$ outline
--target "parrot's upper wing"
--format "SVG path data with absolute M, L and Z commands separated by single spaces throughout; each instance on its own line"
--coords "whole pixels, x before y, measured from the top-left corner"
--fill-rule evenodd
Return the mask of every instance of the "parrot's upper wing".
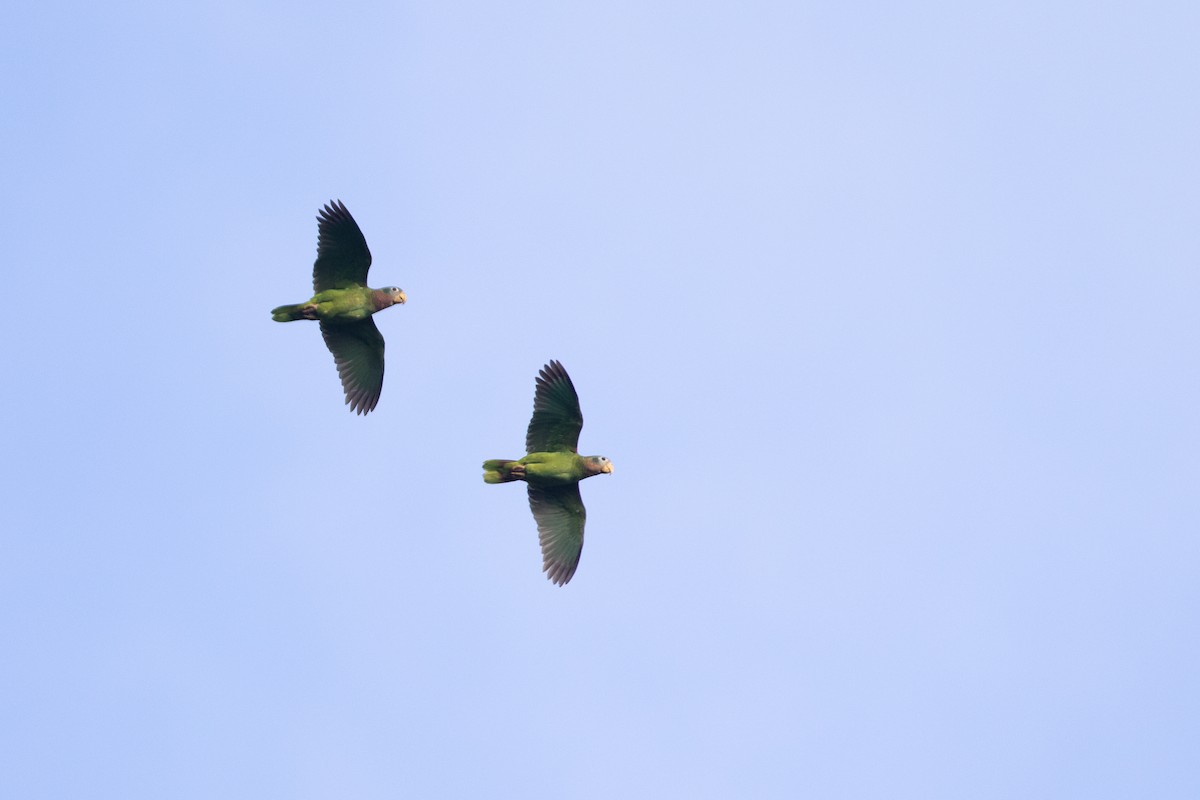
M 325 205 L 319 212 L 318 256 L 314 263 L 313 276 L 314 290 L 318 292 L 330 289 L 340 289 L 354 284 L 366 285 L 367 275 L 372 259 L 364 237 L 359 227 L 344 205 L 338 200 Z
M 542 368 L 536 380 L 534 410 L 527 432 L 526 448 L 528 453 L 560 451 L 577 452 L 578 439 L 583 424 L 583 420 L 576 391 L 568 374 L 559 362 L 553 360 Z

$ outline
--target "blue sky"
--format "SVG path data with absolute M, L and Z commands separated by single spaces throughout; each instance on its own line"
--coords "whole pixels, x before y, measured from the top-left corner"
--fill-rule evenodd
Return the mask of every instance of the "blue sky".
M 1198 405 L 1200 141 L 1196 7 L 1182 3 L 276 3 L 197 3 L 27 4 L 10 12 L 0 41 L 6 282 L 0 564 L 0 794 L 13 797 L 516 797 L 1191 798 L 1200 794 Z M 545 581 L 523 487 L 483 485 L 482 459 L 520 456 L 538 367 L 554 357 L 571 371 L 586 417 L 580 449 L 612 458 L 617 471 L 582 485 L 590 517 L 580 570 L 565 589 Z M 340 197 L 360 223 L 373 253 L 372 285 L 401 285 L 410 303 L 377 319 L 389 345 L 383 400 L 366 419 L 350 414 L 315 325 L 272 323 L 269 308 L 308 297 L 318 207 Z

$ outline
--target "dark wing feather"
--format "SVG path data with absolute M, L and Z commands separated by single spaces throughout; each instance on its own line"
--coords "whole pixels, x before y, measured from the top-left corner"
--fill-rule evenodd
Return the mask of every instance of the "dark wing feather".
M 319 213 L 318 255 L 314 264 L 313 275 L 314 290 L 318 292 L 330 289 L 338 289 L 357 284 L 366 285 L 367 275 L 372 259 L 364 237 L 359 227 L 344 205 L 338 200 L 326 205 Z
M 550 488 L 528 487 L 529 502 L 538 527 L 543 560 L 543 568 L 550 580 L 559 585 L 564 585 L 570 581 L 577 568 L 582 549 L 586 513 L 577 484 Z
M 577 444 L 583 421 L 576 391 L 568 374 L 558 361 L 552 361 L 539 371 L 536 383 L 534 410 L 527 432 L 526 448 L 528 453 L 562 451 L 577 452 Z
M 380 397 L 384 373 L 384 356 L 385 342 L 371 317 L 360 321 L 346 324 L 338 324 L 321 321 L 320 327 L 325 343 L 334 357 L 345 393 L 346 399 L 352 410 L 364 415 L 374 409 Z

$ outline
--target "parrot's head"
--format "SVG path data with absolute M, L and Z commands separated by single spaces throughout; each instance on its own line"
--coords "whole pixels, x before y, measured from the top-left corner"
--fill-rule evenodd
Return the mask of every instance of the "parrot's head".
M 407 298 L 403 290 L 397 287 L 388 287 L 383 290 L 387 296 L 391 299 L 393 304 L 403 304 L 406 302 Z
M 608 458 L 601 456 L 593 456 L 586 459 L 587 465 L 589 470 L 589 474 L 593 475 L 602 473 L 610 475 L 613 471 L 613 464 Z

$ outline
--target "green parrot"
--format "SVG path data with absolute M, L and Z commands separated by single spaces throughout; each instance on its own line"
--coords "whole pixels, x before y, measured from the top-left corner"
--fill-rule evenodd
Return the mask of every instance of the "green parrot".
M 602 456 L 580 456 L 576 449 L 583 421 L 577 394 L 570 378 L 560 362 L 553 360 L 541 369 L 537 378 L 533 413 L 527 432 L 526 442 L 527 456 L 518 460 L 488 460 L 483 463 L 484 481 L 490 484 L 522 480 L 527 483 L 530 506 L 538 527 L 543 559 L 543 569 L 551 581 L 561 586 L 569 582 L 577 568 L 582 548 L 586 513 L 579 490 L 579 481 L 595 475 L 613 473 L 612 461 Z
M 365 285 L 372 259 L 362 231 L 340 200 L 325 205 L 318 215 L 318 254 L 313 269 L 314 296 L 304 303 L 280 306 L 272 310 L 272 318 L 279 322 L 298 320 L 319 320 L 322 336 L 335 361 L 350 410 L 362 415 L 372 411 L 378 403 L 383 383 L 385 342 L 372 318 L 374 313 L 396 304 L 405 304 L 407 297 L 397 286 L 374 290 Z

